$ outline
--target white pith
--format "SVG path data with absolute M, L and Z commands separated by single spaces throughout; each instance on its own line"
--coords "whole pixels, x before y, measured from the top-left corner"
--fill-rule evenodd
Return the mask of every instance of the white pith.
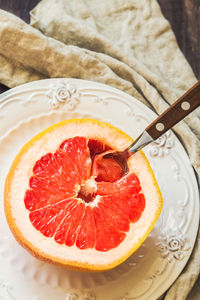
M 90 194 L 91 194 L 95 193 L 97 189 L 97 185 L 95 179 L 93 177 L 89 178 L 84 184 L 81 184 L 83 185 L 79 187 L 79 192 L 81 191 L 86 197 Z
M 55 127 L 54 131 L 46 132 L 41 139 L 35 140 L 34 142 L 23 155 L 16 168 L 12 179 L 10 193 L 9 197 L 11 206 L 11 212 L 13 221 L 22 233 L 23 237 L 37 248 L 46 256 L 63 259 L 69 261 L 77 261 L 83 264 L 87 263 L 91 265 L 106 265 L 111 264 L 123 257 L 146 233 L 151 224 L 154 222 L 160 202 L 159 194 L 152 176 L 149 171 L 149 166 L 141 153 L 137 153 L 129 159 L 129 163 L 130 171 L 135 173 L 139 178 L 146 201 L 145 209 L 139 221 L 130 225 L 130 229 L 122 243 L 116 248 L 103 253 L 94 249 L 81 250 L 75 246 L 69 247 L 65 245 L 60 245 L 52 238 L 48 238 L 35 229 L 29 219 L 29 211 L 25 208 L 24 201 L 25 192 L 29 187 L 29 179 L 32 175 L 32 170 L 36 161 L 49 152 L 55 152 L 62 142 L 68 138 L 76 136 L 83 136 L 87 138 L 96 138 L 101 140 L 110 146 L 114 149 L 122 150 L 130 144 L 130 139 L 109 127 L 100 125 L 89 121 L 85 122 L 77 122 L 69 122 L 62 126 Z M 92 206 L 98 205 L 98 196 L 92 204 Z M 90 188 L 94 188 L 94 182 L 87 183 Z

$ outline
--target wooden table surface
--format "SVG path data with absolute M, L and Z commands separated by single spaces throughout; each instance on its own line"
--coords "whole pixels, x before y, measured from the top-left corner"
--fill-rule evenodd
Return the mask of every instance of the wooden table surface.
M 189 62 L 194 72 L 198 79 L 200 79 L 200 0 L 158 0 L 162 11 L 165 17 L 169 21 L 176 36 L 178 44 L 180 48 Z M 0 0 L 0 9 L 3 9 L 15 14 L 24 20 L 24 21 L 29 22 L 29 11 L 41 0 Z M 8 89 L 6 87 L 0 84 L 0 93 Z

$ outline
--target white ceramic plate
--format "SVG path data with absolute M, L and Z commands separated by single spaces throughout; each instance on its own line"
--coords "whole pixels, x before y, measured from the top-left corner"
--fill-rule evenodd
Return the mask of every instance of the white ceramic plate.
M 13 159 L 24 143 L 36 134 L 51 125 L 65 119 L 88 117 L 108 122 L 119 128 L 136 138 L 142 131 L 156 116 L 151 110 L 135 99 L 124 93 L 108 86 L 88 81 L 73 79 L 49 79 L 30 83 L 13 89 L 0 96 L 0 191 L 1 195 L 0 226 L 0 299 L 61 300 L 134 300 L 154 300 L 163 294 L 175 280 L 182 270 L 189 259 L 195 240 L 198 226 L 199 214 L 199 197 L 196 179 L 186 152 L 174 134 L 170 131 L 144 150 L 151 164 L 156 176 L 164 198 L 164 206 L 163 211 L 151 234 L 136 253 L 118 267 L 110 271 L 95 274 L 70 271 L 36 260 L 17 244 L 10 232 L 5 219 L 3 209 L 3 191 L 5 178 Z

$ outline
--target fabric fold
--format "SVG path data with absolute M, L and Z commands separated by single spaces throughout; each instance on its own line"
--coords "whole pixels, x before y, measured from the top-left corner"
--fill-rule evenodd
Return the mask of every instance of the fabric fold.
M 31 81 L 45 78 L 68 77 L 78 78 L 101 82 L 120 89 L 136 98 L 160 114 L 171 104 L 197 81 L 189 65 L 177 45 L 175 37 L 168 22 L 163 18 L 159 5 L 155 0 L 112 0 L 108 1 L 88 0 L 42 0 L 31 12 L 31 26 L 9 13 L 0 9 L 0 82 L 7 86 L 12 87 Z M 184 120 L 175 126 L 174 130 L 183 143 L 189 155 L 191 163 L 200 177 L 200 109 L 198 109 Z M 167 293 L 165 300 L 185 300 L 197 279 L 200 272 L 200 234 L 199 232 L 193 253 L 185 269 Z

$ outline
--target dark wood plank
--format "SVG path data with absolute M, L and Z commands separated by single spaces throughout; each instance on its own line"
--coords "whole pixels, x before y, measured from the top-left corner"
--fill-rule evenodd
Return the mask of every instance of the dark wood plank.
M 176 36 L 179 45 L 185 56 L 188 60 L 191 65 L 194 72 L 199 79 L 200 77 L 200 13 L 200 0 L 158 0 L 162 11 L 164 15 L 169 21 Z M 30 19 L 29 12 L 41 0 L 0 0 L 0 8 L 13 13 L 28 23 Z M 0 93 L 5 91 L 7 88 L 0 84 Z
M 191 66 L 194 72 L 198 79 L 200 79 L 200 0 L 158 0 L 159 3 L 164 16 L 168 19 L 176 36 L 178 44 Z
M 26 22 L 29 22 L 30 20 L 29 11 L 35 7 L 40 1 L 41 0 L 0 0 L 0 9 L 3 9 L 12 13 L 13 13 L 22 19 Z

